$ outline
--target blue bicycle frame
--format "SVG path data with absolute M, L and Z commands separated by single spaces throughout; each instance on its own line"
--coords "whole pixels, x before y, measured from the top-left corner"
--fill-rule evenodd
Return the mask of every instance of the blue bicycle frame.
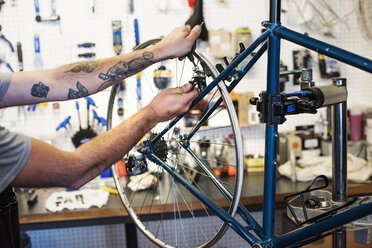
M 372 213 L 372 202 L 359 205 L 334 215 L 315 222 L 278 237 L 274 236 L 275 188 L 277 166 L 276 162 L 277 132 L 277 124 L 266 124 L 265 143 L 264 199 L 263 212 L 263 226 L 261 227 L 243 206 L 239 205 L 237 213 L 248 223 L 245 227 L 239 223 L 224 210 L 204 195 L 195 187 L 184 179 L 153 153 L 151 147 L 171 128 L 185 115 L 180 115 L 169 123 L 170 124 L 149 143 L 148 141 L 149 155 L 179 182 L 250 244 L 260 247 L 283 247 L 301 241 L 365 216 Z M 280 47 L 280 40 L 284 39 L 338 60 L 365 71 L 372 73 L 372 61 L 318 40 L 310 37 L 306 34 L 301 34 L 281 26 L 280 21 L 280 0 L 270 0 L 270 21 L 263 24 L 268 29 L 243 52 L 202 91 L 191 104 L 190 109 L 194 106 L 227 76 L 234 76 L 234 80 L 226 87 L 230 93 L 266 50 L 268 54 L 267 95 L 273 95 L 278 94 Z M 182 145 L 197 161 L 198 159 L 188 146 L 188 142 L 202 124 L 204 119 L 208 118 L 221 103 L 223 99 L 219 99 L 209 110 L 194 129 L 184 140 Z M 217 186 L 227 199 L 232 200 L 231 193 L 221 184 Z M 237 67 L 247 56 L 253 56 L 243 69 L 237 71 Z M 211 181 L 218 181 L 212 177 Z M 201 167 L 203 162 L 199 160 Z

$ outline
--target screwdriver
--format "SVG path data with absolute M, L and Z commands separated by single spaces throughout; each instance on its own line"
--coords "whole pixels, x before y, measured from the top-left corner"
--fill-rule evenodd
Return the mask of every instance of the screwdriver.
M 197 66 L 194 60 L 193 53 L 196 47 L 196 43 L 194 43 L 194 45 L 192 47 L 191 51 L 186 55 L 191 62 L 193 63 L 194 67 L 198 67 Z M 203 21 L 200 25 L 201 28 L 204 24 L 204 23 Z
M 96 55 L 96 54 L 92 52 L 90 52 L 86 53 L 78 54 L 78 57 L 82 57 L 87 58 L 95 57 Z
M 94 101 L 91 97 L 87 96 L 85 98 L 87 102 L 87 126 L 88 130 L 90 127 L 90 117 L 89 119 L 90 105 L 91 105 L 95 107 L 96 107 L 96 105 Z
M 137 96 L 138 100 L 137 105 L 137 110 L 142 107 L 141 101 L 142 99 L 142 95 L 141 78 L 141 73 L 143 72 L 140 72 L 136 74 L 137 84 Z M 135 40 L 136 46 L 140 44 L 139 29 L 138 21 L 136 17 L 134 20 L 134 24 Z
M 95 47 L 95 43 L 91 42 L 84 42 L 86 43 L 81 43 L 77 45 L 79 48 L 86 48 Z
M 23 71 L 23 61 L 22 46 L 20 42 L 17 42 L 17 54 L 19 66 L 19 71 Z
M 79 129 L 82 130 L 81 123 L 80 113 L 79 108 L 79 103 L 77 100 L 75 105 L 77 110 L 79 123 Z

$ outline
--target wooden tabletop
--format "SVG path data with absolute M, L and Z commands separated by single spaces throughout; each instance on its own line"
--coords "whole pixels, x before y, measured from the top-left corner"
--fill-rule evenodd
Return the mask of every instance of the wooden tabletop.
M 51 193 L 56 191 L 65 190 L 64 188 L 50 188 L 46 189 L 37 189 L 38 199 L 37 203 L 30 208 L 27 204 L 27 198 L 25 193 L 18 193 L 19 205 L 19 217 L 21 226 L 39 226 L 46 224 L 49 228 L 55 224 L 57 228 L 62 223 L 68 225 L 83 225 L 86 220 L 87 225 L 93 221 L 96 223 L 104 223 L 105 221 L 121 223 L 125 222 L 129 222 L 129 218 L 120 200 L 119 196 L 110 194 L 109 199 L 105 207 L 81 210 L 54 212 L 48 212 L 45 208 L 45 204 L 46 200 Z M 263 202 L 263 173 L 246 173 L 242 193 L 241 203 L 248 207 L 255 207 L 256 210 L 260 210 Z M 299 182 L 293 183 L 285 177 L 279 177 L 276 183 L 276 202 L 279 207 L 284 207 L 283 203 L 283 199 L 286 195 L 303 190 L 308 186 L 308 183 Z M 348 195 L 365 195 L 372 194 L 372 184 L 349 184 L 348 191 Z M 216 200 L 223 204 L 228 203 L 224 200 Z

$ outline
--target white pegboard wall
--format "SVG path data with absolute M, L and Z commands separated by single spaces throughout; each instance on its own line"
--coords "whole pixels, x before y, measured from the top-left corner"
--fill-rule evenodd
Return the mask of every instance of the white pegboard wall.
M 56 0 L 57 13 L 61 16 L 61 24 L 36 23 L 34 5 L 33 1 L 27 0 L 18 0 L 14 6 L 10 3 L 4 4 L 0 16 L 0 22 L 3 27 L 3 33 L 15 45 L 18 40 L 22 43 L 24 56 L 24 67 L 26 71 L 33 70 L 33 38 L 35 33 L 40 34 L 41 51 L 44 63 L 44 69 L 53 68 L 64 64 L 78 61 L 77 54 L 86 51 L 94 51 L 98 58 L 113 56 L 111 20 L 122 20 L 122 25 L 124 52 L 130 52 L 134 45 L 133 18 L 138 18 L 141 42 L 147 40 L 166 35 L 176 26 L 182 25 L 190 15 L 191 10 L 187 5 L 187 1 L 179 0 L 160 0 L 154 1 L 138 0 L 134 1 L 134 14 L 130 15 L 128 8 L 128 0 L 95 0 L 95 14 L 91 11 L 88 0 Z M 268 1 L 232 1 L 204 0 L 204 13 L 206 26 L 209 30 L 223 28 L 229 30 L 233 34 L 237 27 L 250 27 L 252 31 L 252 39 L 257 38 L 261 33 L 261 22 L 268 19 Z M 27 121 L 22 121 L 22 115 L 19 119 L 17 108 L 11 108 L 3 113 L 1 122 L 8 127 L 35 137 L 52 140 L 56 134 L 55 127 L 68 115 L 72 116 L 71 122 L 75 131 L 78 125 L 74 101 L 67 101 L 62 103 L 60 113 L 54 113 L 50 104 L 47 109 L 27 115 Z M 309 32 L 310 36 L 317 38 L 367 57 L 371 57 L 370 40 L 366 40 L 361 33 L 352 1 L 326 0 L 340 16 L 347 16 L 346 20 L 347 26 L 341 23 L 336 25 L 337 29 L 336 38 L 327 38 L 313 31 Z M 370 106 L 369 100 L 372 84 L 370 74 L 361 71 L 341 64 L 342 76 L 348 77 L 349 91 L 349 99 L 348 106 L 359 105 Z M 266 69 L 267 57 L 265 53 L 260 60 L 236 88 L 236 92 L 253 91 L 256 95 L 266 88 Z M 294 0 L 283 0 L 283 6 L 286 11 L 282 13 L 282 24 L 301 32 L 309 31 L 304 26 L 299 24 L 298 12 L 294 5 Z M 292 129 L 296 125 L 314 123 L 318 116 L 314 115 L 289 117 L 285 125 L 280 126 L 280 130 Z M 292 70 L 292 50 L 300 47 L 285 41 L 281 42 L 282 49 L 281 54 L 283 62 Z M 99 115 L 106 116 L 108 91 L 92 96 L 99 106 L 97 110 Z M 320 79 L 317 64 L 316 53 L 312 52 L 313 61 L 314 79 L 317 85 L 328 84 L 329 80 Z M 2 49 L 0 56 L 4 56 L 10 61 L 12 66 L 17 70 L 16 56 L 8 51 L 7 47 L 0 43 Z M 50 0 L 39 0 L 41 15 L 46 16 L 50 15 Z M 95 49 L 78 49 L 76 44 L 89 41 L 96 42 Z M 287 83 L 286 90 L 290 91 L 297 90 L 298 87 Z M 208 56 L 208 46 L 204 46 L 203 52 L 214 62 L 219 62 Z M 84 123 L 86 115 L 82 106 L 80 115 Z M 79 100 L 81 106 L 85 105 L 84 100 Z M 129 83 L 135 83 L 135 79 L 129 79 Z M 2 65 L 0 71 L 7 71 Z
M 124 224 L 114 224 L 116 225 L 96 226 L 77 227 L 69 228 L 62 228 L 42 230 L 27 231 L 27 233 L 30 237 L 32 247 L 43 248 L 48 248 L 52 247 L 57 248 L 63 248 L 67 247 L 72 248 L 97 248 L 108 247 L 112 248 L 121 247 L 126 247 L 126 240 Z

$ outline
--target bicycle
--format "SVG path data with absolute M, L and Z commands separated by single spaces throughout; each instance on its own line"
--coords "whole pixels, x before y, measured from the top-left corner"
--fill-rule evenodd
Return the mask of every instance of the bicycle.
M 318 108 L 328 105 L 340 106 L 339 112 L 345 110 L 347 93 L 344 81 L 340 79 L 327 89 L 313 90 L 307 71 L 303 71 L 304 83 L 301 92 L 280 93 L 278 89 L 279 74 L 280 40 L 284 39 L 368 72 L 372 73 L 372 61 L 310 37 L 288 29 L 280 24 L 280 0 L 270 0 L 270 20 L 262 23 L 266 31 L 247 48 L 241 46 L 241 52 L 224 68 L 220 65 L 215 68 L 202 54 L 195 50 L 188 60 L 181 62 L 173 59 L 174 67 L 166 62 L 147 69 L 137 77 L 136 95 L 127 96 L 137 98 L 139 108 L 157 92 L 170 85 L 170 74 L 175 71 L 180 82 L 188 72 L 192 82 L 198 85 L 200 92 L 191 104 L 190 111 L 166 123 L 159 124 L 139 146 L 126 158 L 128 171 L 132 176 L 129 183 L 126 179 L 119 178 L 116 166 L 112 166 L 113 177 L 121 199 L 128 213 L 142 233 L 155 244 L 161 247 L 191 246 L 208 247 L 214 245 L 230 227 L 253 247 L 283 247 L 293 244 L 302 245 L 321 237 L 321 234 L 372 213 L 372 202 L 368 199 L 348 199 L 342 187 L 346 185 L 344 177 L 337 181 L 340 193 L 334 200 L 344 202 L 330 211 L 309 219 L 303 206 L 305 221 L 300 221 L 294 214 L 294 220 L 303 227 L 277 237 L 274 233 L 276 158 L 278 125 L 284 123 L 286 114 L 312 113 Z M 267 50 L 268 56 L 267 90 L 262 92 L 259 98 L 252 100 L 260 114 L 260 119 L 265 125 L 265 156 L 263 226 L 260 225 L 239 201 L 243 182 L 243 147 L 239 125 L 234 106 L 229 94 L 252 67 Z M 202 222 L 196 217 L 200 215 L 210 217 L 212 212 L 222 220 L 217 223 L 207 223 L 215 228 L 213 233 L 205 233 Z M 108 130 L 114 125 L 113 110 L 118 91 L 118 84 L 112 88 L 109 103 L 108 118 Z M 225 167 L 232 168 L 236 175 L 225 180 L 215 176 L 210 167 Z M 185 235 L 183 223 L 186 217 L 190 218 L 195 227 L 193 240 Z M 228 114 L 229 123 L 222 128 L 210 129 L 202 127 L 207 122 L 214 123 L 219 121 Z M 222 139 L 227 145 L 216 138 L 212 140 L 199 139 L 209 132 L 209 137 L 217 132 L 234 135 Z M 301 199 L 304 195 L 327 185 L 327 180 L 321 177 L 312 182 L 323 180 L 324 186 L 312 188 L 312 184 L 304 191 L 296 195 Z M 185 130 L 180 129 L 180 122 L 186 114 L 192 128 Z M 141 49 L 160 41 L 156 39 L 139 45 L 134 49 Z M 175 224 L 171 227 L 164 227 L 164 220 L 172 216 Z M 320 98 L 330 97 L 335 89 L 338 95 L 335 99 L 321 101 Z M 214 154 L 203 154 L 203 148 L 213 146 Z M 151 83 L 145 87 L 141 86 L 141 82 L 151 82 L 155 77 L 157 81 L 156 87 Z M 245 222 L 245 226 L 234 219 L 235 214 L 239 214 Z M 210 187 L 214 187 L 221 193 L 217 197 Z M 221 153 L 228 154 L 228 160 L 221 160 Z M 169 232 L 166 228 L 171 228 L 172 238 L 168 240 Z M 345 141 L 341 140 L 340 150 L 344 149 Z M 247 63 L 241 64 L 246 58 L 250 58 Z M 339 162 L 343 165 L 344 161 L 342 155 Z M 198 114 L 189 116 L 191 111 Z M 150 71 L 150 77 L 145 73 Z M 181 71 L 177 69 L 180 65 Z

